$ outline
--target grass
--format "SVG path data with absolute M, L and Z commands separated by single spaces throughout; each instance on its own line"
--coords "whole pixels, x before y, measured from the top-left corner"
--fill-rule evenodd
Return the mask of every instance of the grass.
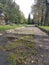
M 19 28 L 24 26 L 26 25 L 11 25 L 13 26 L 9 25 L 3 25 L 5 26 L 0 26 L 0 31 L 9 30 L 10 29 Z
M 49 26 L 39 26 L 42 28 L 46 30 L 49 30 Z

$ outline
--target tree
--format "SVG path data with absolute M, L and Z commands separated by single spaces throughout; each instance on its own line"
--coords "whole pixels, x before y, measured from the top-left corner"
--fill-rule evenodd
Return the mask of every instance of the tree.
M 29 13 L 28 20 L 28 24 L 31 24 L 31 20 L 30 15 Z
M 23 12 L 19 12 L 21 13 L 21 17 L 20 15 L 21 19 L 20 22 L 21 24 L 26 23 L 26 20 L 24 16 Z
M 0 0 L 0 2 L 2 5 L 1 5 L 2 9 L 5 15 L 5 21 L 7 25 L 9 19 L 9 21 L 14 23 L 19 23 L 22 22 L 21 19 L 23 19 L 24 22 L 24 19 L 25 19 L 24 15 L 22 15 L 22 14 L 19 7 L 19 5 L 17 3 L 13 2 L 13 0 Z M 3 5 L 3 6 L 2 6 Z
M 45 13 L 46 9 L 46 7 L 45 0 L 36 0 L 36 2 L 34 6 L 32 6 L 32 9 L 34 9 L 32 12 L 34 13 L 34 17 L 35 23 L 37 20 L 38 24 L 44 25 L 45 15 L 46 11 Z

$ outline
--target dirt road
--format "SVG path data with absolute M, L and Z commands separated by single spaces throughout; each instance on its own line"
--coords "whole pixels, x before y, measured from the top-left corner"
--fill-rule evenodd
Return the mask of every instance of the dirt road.
M 4 46 L 5 45 L 6 45 L 14 40 L 8 39 L 7 40 L 7 36 L 12 38 L 13 36 L 17 37 L 17 34 L 20 39 L 21 36 L 19 35 L 35 35 L 34 38 L 36 46 L 38 50 L 37 49 L 38 55 L 38 60 L 39 58 L 38 63 L 38 65 L 45 65 L 43 64 L 48 65 L 49 65 L 49 36 L 44 32 L 43 32 L 39 29 L 34 26 L 28 26 L 26 27 L 12 30 L 9 30 L 2 34 L 1 32 L 0 35 L 0 45 Z M 6 56 L 8 55 L 8 52 L 5 52 L 5 50 L 1 51 L 0 52 L 0 65 L 4 65 Z M 32 63 L 28 64 L 31 65 L 32 65 Z M 7 63 L 6 65 L 8 65 Z M 27 65 L 26 63 L 25 65 Z M 31 39 L 32 39 L 32 38 L 31 37 Z M 9 63 L 9 65 L 10 65 L 10 64 Z

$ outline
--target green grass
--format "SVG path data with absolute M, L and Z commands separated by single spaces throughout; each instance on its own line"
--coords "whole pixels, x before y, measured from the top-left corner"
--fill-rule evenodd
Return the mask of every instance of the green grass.
M 46 30 L 49 30 L 49 26 L 40 26 L 40 28 L 42 28 Z
M 8 30 L 11 29 L 23 27 L 25 25 L 11 25 L 13 26 L 9 25 L 3 25 L 5 26 L 0 26 L 0 31 Z

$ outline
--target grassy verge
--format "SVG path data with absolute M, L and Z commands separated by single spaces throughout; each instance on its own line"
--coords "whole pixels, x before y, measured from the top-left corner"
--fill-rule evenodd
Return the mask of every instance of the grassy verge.
M 40 26 L 40 28 L 42 28 L 46 30 L 49 30 L 49 26 Z
M 0 26 L 0 31 L 9 30 L 10 29 L 19 28 L 24 26 L 26 25 L 11 25 L 13 26 L 9 25 L 3 25 L 5 26 Z

